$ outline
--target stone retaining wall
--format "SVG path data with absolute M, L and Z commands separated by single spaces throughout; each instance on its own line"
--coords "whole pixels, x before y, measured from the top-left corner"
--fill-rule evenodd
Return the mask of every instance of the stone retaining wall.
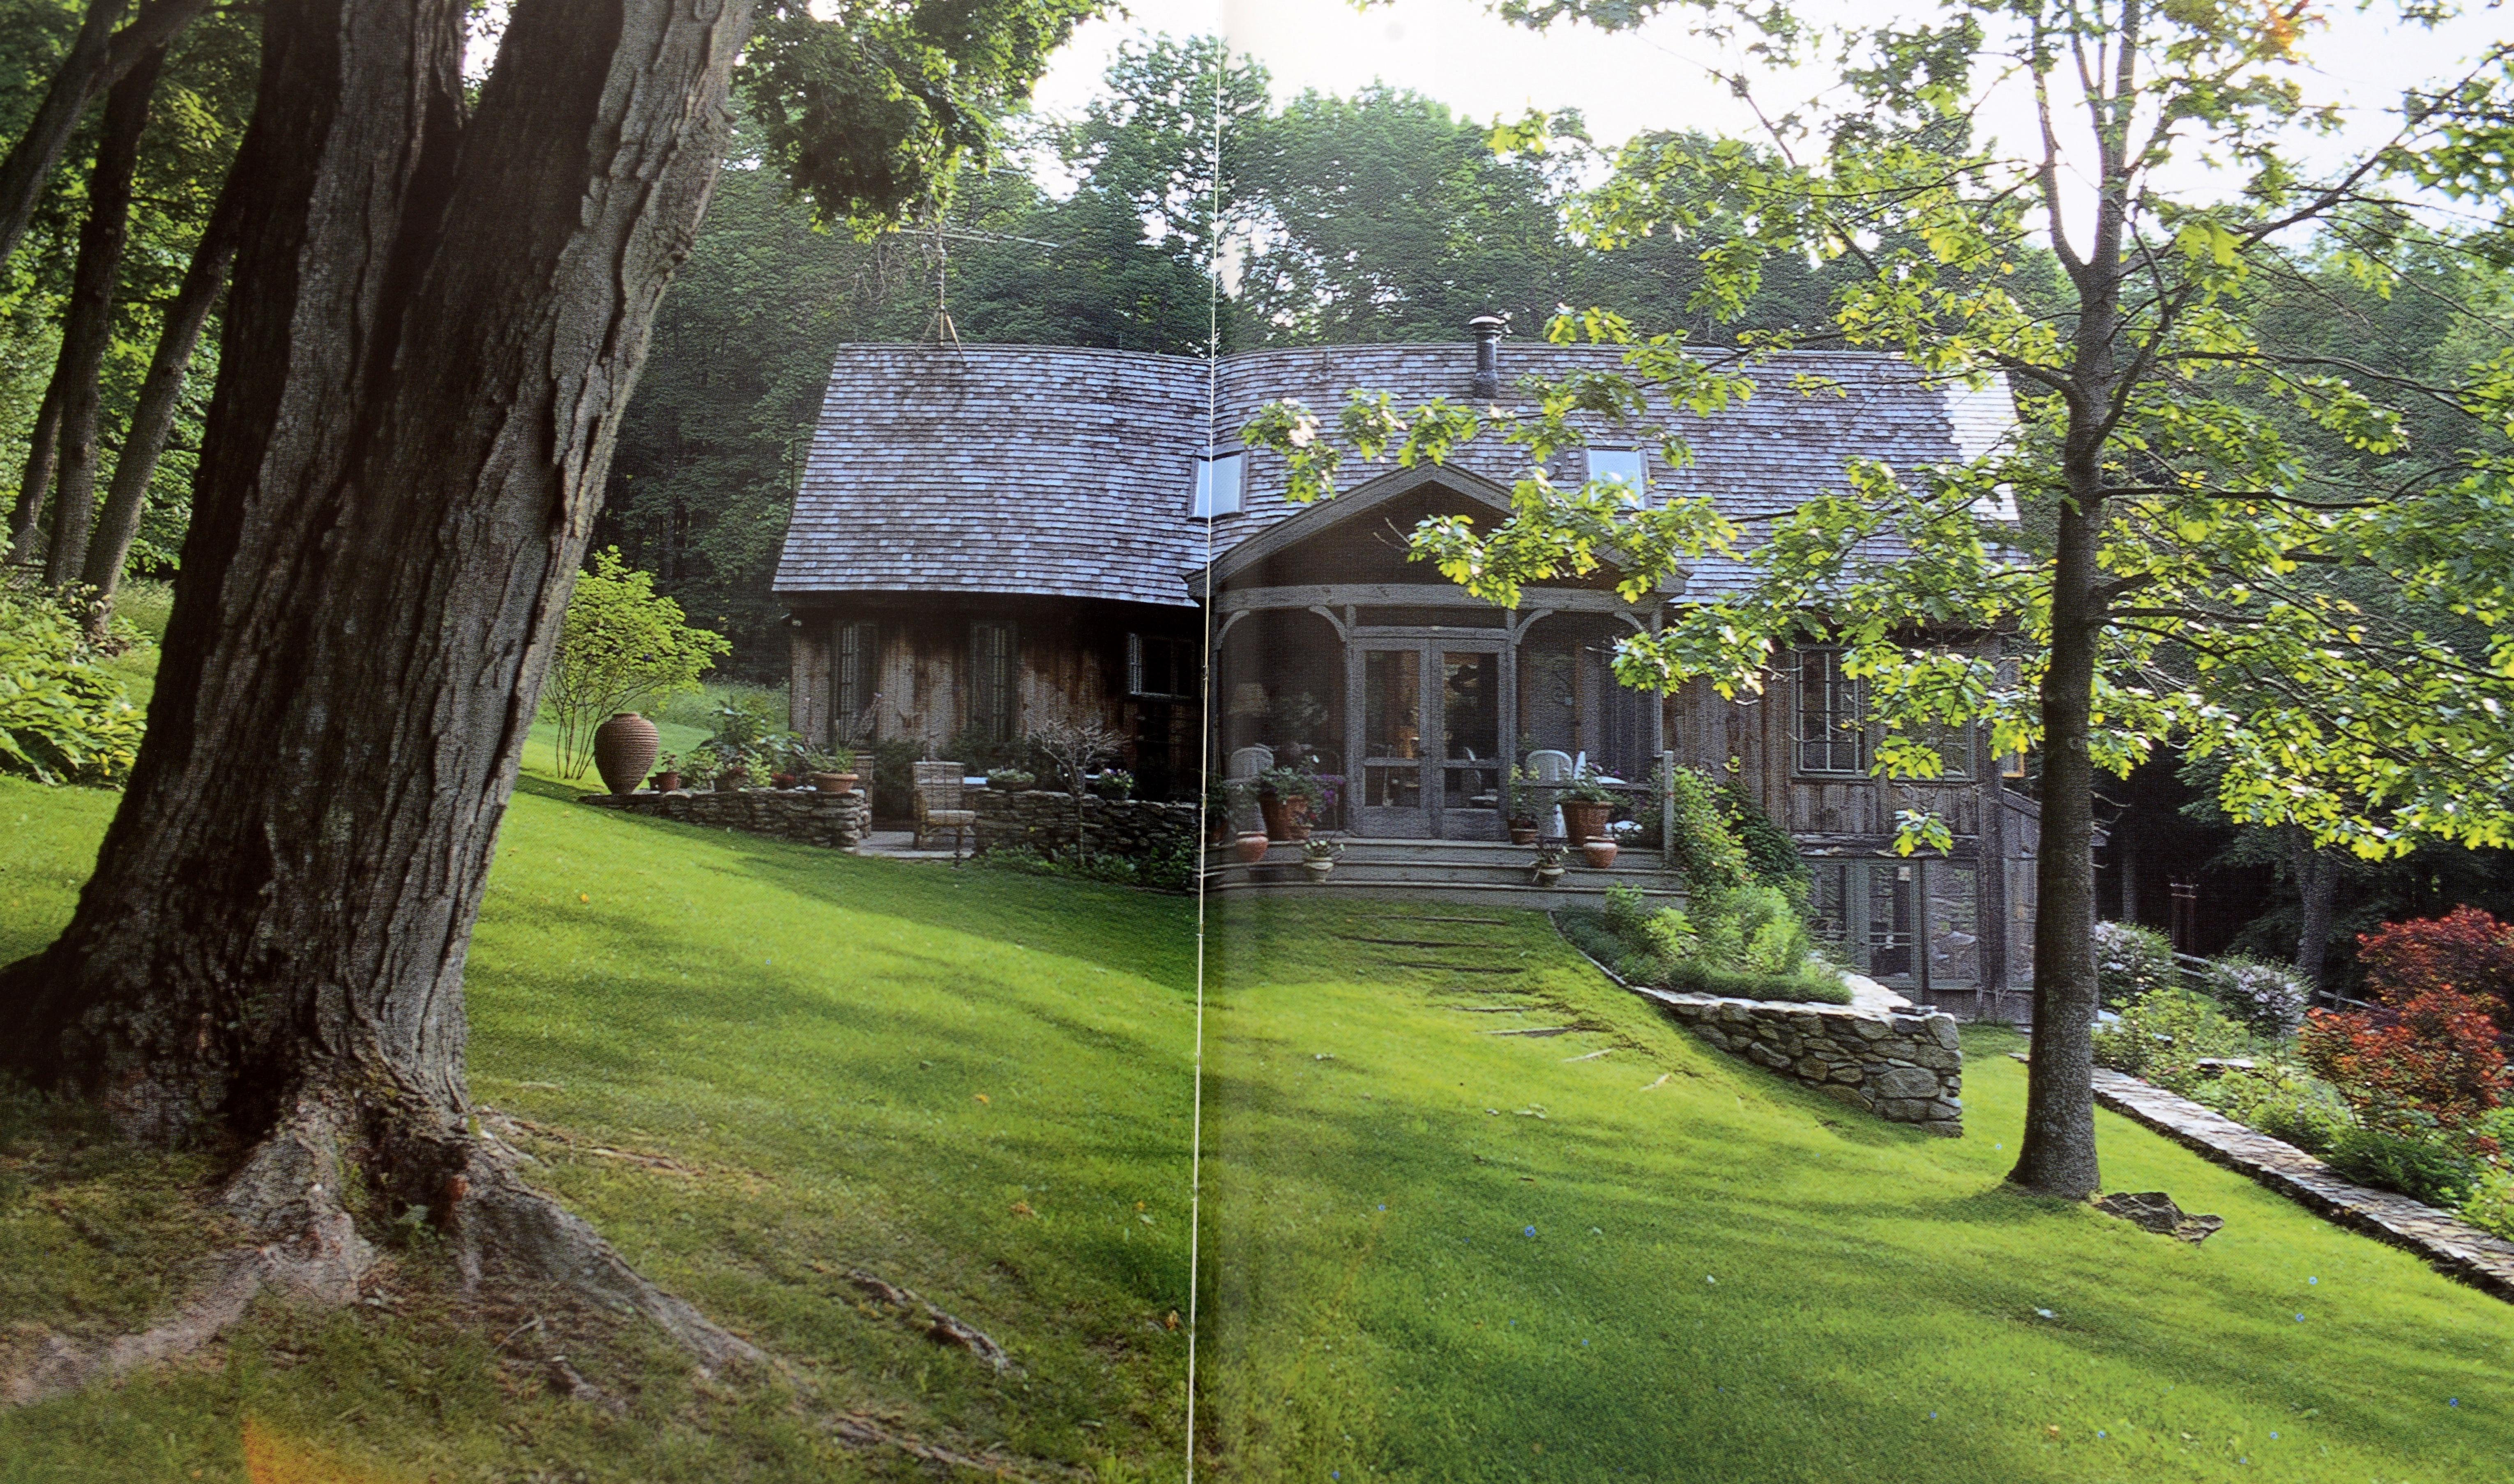
M 826 794 L 810 788 L 655 792 L 647 789 L 628 794 L 589 794 L 581 796 L 582 803 L 702 825 L 733 829 L 832 849 L 849 849 L 863 842 L 870 828 L 870 803 L 863 790 Z
M 1847 1104 L 1949 1138 L 1962 1136 L 1961 1052 L 1955 1018 L 1944 1014 L 1886 1014 L 1839 1006 L 1727 999 L 1633 986 L 1715 1046 L 1817 1087 Z
M 1091 852 L 1140 860 L 1155 858 L 1166 852 L 1193 854 L 1199 812 L 1196 804 L 1109 799 L 1087 794 L 1082 798 L 1082 821 Z M 991 789 L 973 789 L 962 796 L 976 810 L 976 847 L 981 851 L 996 847 L 1025 845 L 1049 856 L 1074 849 L 1077 822 L 1072 793 L 1036 789 L 1009 792 Z

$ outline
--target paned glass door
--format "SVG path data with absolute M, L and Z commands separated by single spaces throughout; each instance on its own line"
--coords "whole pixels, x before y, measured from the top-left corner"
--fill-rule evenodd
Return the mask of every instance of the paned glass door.
M 1393 639 L 1358 642 L 1354 703 L 1358 722 L 1353 822 L 1359 833 L 1402 837 L 1499 838 L 1499 795 L 1503 783 L 1504 666 L 1499 645 L 1460 648 L 1454 641 Z

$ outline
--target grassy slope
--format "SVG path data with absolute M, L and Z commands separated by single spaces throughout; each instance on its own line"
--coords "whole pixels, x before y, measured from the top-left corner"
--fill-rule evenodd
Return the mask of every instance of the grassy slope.
M 1204 1356 L 1216 1455 L 1246 1479 L 2167 1479 L 2495 1480 L 2514 1474 L 2514 1312 L 2106 1113 L 2099 1126 L 2111 1188 L 2162 1188 L 2229 1224 L 2200 1249 L 2150 1235 L 2082 1207 L 2024 1199 L 2001 1188 L 2022 1114 L 2023 1080 L 2006 1033 L 1976 1032 L 1967 1043 L 1968 1139 L 1950 1143 L 1888 1127 L 1707 1050 L 1571 963 L 1538 920 L 1492 926 L 1423 919 L 1494 914 L 1451 907 L 1367 916 L 1278 904 L 1221 915 L 1207 1057 L 1212 1342 Z M 1576 1032 L 1533 1039 L 1487 1032 L 1567 1024 Z M 1358 942 L 1375 936 L 1462 944 L 1433 948 Z
M 1215 1477 L 1844 1479 L 2499 1479 L 2514 1454 L 2514 1312 L 2112 1118 L 2102 1125 L 2111 1184 L 2167 1190 L 2230 1224 L 2198 1250 L 2000 1189 L 2023 1081 L 1995 1035 L 1971 1041 L 1971 1139 L 1950 1143 L 1885 1127 L 1704 1050 L 1581 967 L 1536 918 L 1442 924 L 1475 908 L 1341 911 L 1281 902 L 1219 912 L 1208 1053 L 1204 1442 Z M 831 1396 L 925 1434 L 1147 1474 L 1175 1457 L 1182 1337 L 1158 1323 L 1183 1288 L 1191 942 L 1187 903 L 1087 885 L 864 861 L 573 808 L 567 787 L 536 778 L 515 802 L 471 964 L 474 1087 L 482 1100 L 590 1145 L 669 1155 L 677 1171 L 542 1143 L 545 1178 L 654 1273 L 800 1365 Z M 420 1298 L 393 1314 L 258 1314 L 214 1365 L 192 1365 L 0 1419 L 0 1478 L 236 1477 L 246 1414 L 385 1478 L 810 1479 L 894 1470 L 897 1461 L 843 1452 L 795 1420 L 784 1392 L 722 1393 L 628 1344 L 574 1354 L 637 1399 L 625 1424 L 549 1395 Z M 0 1169 L 0 1340 L 33 1322 L 125 1325 L 160 1302 L 191 1242 L 177 1165 L 23 1134 Z M 0 780 L 0 955 L 34 948 L 63 918 L 112 800 Z M 1005 1383 L 856 1301 L 837 1275 L 855 1264 L 918 1289 L 1002 1339 L 1029 1370 Z M 1550 1039 L 1482 1031 L 1578 1024 Z
M 1193 941 L 1190 903 L 1109 889 L 869 861 L 576 808 L 572 788 L 529 777 L 510 813 L 470 964 L 473 1089 L 480 1100 L 588 1145 L 668 1155 L 679 1171 L 541 1143 L 538 1173 L 651 1273 L 806 1370 L 834 1399 L 930 1438 L 1097 1464 L 1176 1457 L 1185 1336 L 1161 1322 L 1185 1295 Z M 251 1413 L 392 1479 L 500 1477 L 535 1466 L 631 1480 L 827 1477 L 900 1464 L 841 1451 L 789 1416 L 782 1392 L 744 1398 L 692 1387 L 669 1362 L 616 1345 L 595 1374 L 642 1394 L 625 1425 L 502 1374 L 488 1345 L 418 1308 L 314 1319 L 267 1308 L 237 1340 L 223 1370 L 193 1367 L 0 1418 L 0 1478 L 235 1477 L 240 1417 Z M 182 1213 L 169 1191 L 184 1172 L 55 1142 L 54 1158 L 0 1185 L 0 1335 L 39 1322 L 128 1323 L 163 1293 Z M 36 948 L 65 916 L 112 800 L 0 779 L 0 820 L 17 822 L 0 889 L 0 954 Z M 1002 1341 L 1028 1374 L 1003 1381 L 856 1295 L 841 1275 L 857 1265 L 920 1292 Z

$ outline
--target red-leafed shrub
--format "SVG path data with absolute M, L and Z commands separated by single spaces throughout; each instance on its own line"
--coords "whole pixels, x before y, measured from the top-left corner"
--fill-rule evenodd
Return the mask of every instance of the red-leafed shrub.
M 2314 1010 L 2299 1035 L 2299 1051 L 2309 1066 L 2334 1085 L 2368 1125 L 2458 1128 L 2505 1102 L 2514 1082 L 2486 1001 L 2451 988 L 2436 988 L 2369 1012 L 2338 1014 Z
M 2359 936 L 2360 956 L 2375 998 L 2392 1005 L 2405 1005 L 2416 996 L 2441 988 L 2483 998 L 2501 1029 L 2514 1029 L 2514 924 L 2503 923 L 2486 911 L 2464 905 L 2444 917 L 2384 924 L 2373 933 Z

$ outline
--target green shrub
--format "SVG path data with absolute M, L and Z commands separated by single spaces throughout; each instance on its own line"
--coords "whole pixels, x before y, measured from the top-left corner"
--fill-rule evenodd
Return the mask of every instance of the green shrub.
M 2199 978 L 2201 990 L 2260 1036 L 2284 1037 L 2302 1023 L 2311 989 L 2291 967 L 2243 957 L 2228 957 L 2211 961 Z
M 2473 1161 L 2436 1141 L 2354 1125 L 2338 1135 L 2326 1158 L 2335 1172 L 2359 1183 L 2389 1189 L 2424 1203 L 2450 1210 L 2458 1208 L 2479 1189 L 2479 1170 Z
M 1849 1004 L 1852 996 L 1839 975 L 1820 961 L 1809 961 L 1792 973 L 1774 973 L 1713 965 L 1697 950 L 1686 911 L 1664 907 L 1648 913 L 1639 934 L 1619 932 L 1604 910 L 1567 907 L 1556 915 L 1563 938 L 1628 982 L 1688 992 L 1738 998 L 1839 1004 Z M 1626 904 L 1622 915 L 1630 921 L 1632 909 Z
M 1784 831 L 1746 788 L 1733 780 L 1719 784 L 1720 809 L 1732 834 L 1743 849 L 1749 872 L 1755 880 L 1777 887 L 1791 881 L 1804 882 L 1810 873 L 1792 837 Z
M 2093 1036 L 2095 1063 L 2183 1093 L 2197 1086 L 2202 1079 L 2196 1063 L 2200 1059 L 2238 1056 L 2250 1048 L 2250 1038 L 2243 1025 L 2224 1015 L 2211 1001 L 2197 993 L 2166 987 L 2124 1007 L 2116 1023 L 2098 1027 Z
M 1607 925 L 1618 933 L 1636 939 L 1646 932 L 1652 913 L 1642 890 L 1628 883 L 1609 886 L 1604 897 L 1602 915 Z
M 2458 1213 L 2464 1220 L 2499 1237 L 2514 1239 L 2514 1174 L 2496 1165 L 2483 1165 L 2478 1168 L 2470 1190 L 2460 1205 Z
M 1674 804 L 1675 837 L 1665 845 L 1668 863 L 1683 873 L 1689 891 L 1698 896 L 1747 885 L 1752 875 L 1747 852 L 1732 832 L 1715 797 L 1713 781 L 1697 769 L 1679 767 L 1672 770 L 1668 790 Z
M 2355 1117 L 2334 1088 L 2297 1067 L 2273 1063 L 2250 1070 L 2234 1069 L 2197 1085 L 2189 1096 L 2245 1125 L 2312 1153 L 2327 1153 L 2341 1133 L 2355 1125 Z
M 48 783 L 74 782 L 116 786 L 127 779 L 144 733 L 144 720 L 121 683 L 102 666 L 102 656 L 89 643 L 79 622 L 61 608 L 46 601 L 0 594 L 0 770 L 28 776 Z
M 2093 936 L 2099 994 L 2104 1005 L 2117 1010 L 2177 983 L 2173 952 L 2169 940 L 2152 930 L 2120 922 L 2097 922 Z

